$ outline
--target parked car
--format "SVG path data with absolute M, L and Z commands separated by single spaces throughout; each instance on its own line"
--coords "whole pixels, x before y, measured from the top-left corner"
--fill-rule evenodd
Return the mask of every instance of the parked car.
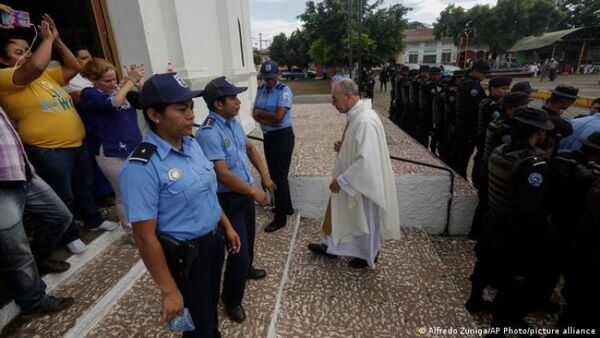
M 297 79 L 306 78 L 306 73 L 300 69 L 296 68 L 294 68 L 292 69 L 287 71 L 283 71 L 281 75 L 284 78 L 288 80 L 292 80 Z
M 454 72 L 460 70 L 462 70 L 463 69 L 457 66 L 444 64 L 439 66 L 443 66 L 443 75 L 446 76 L 450 76 L 454 75 Z

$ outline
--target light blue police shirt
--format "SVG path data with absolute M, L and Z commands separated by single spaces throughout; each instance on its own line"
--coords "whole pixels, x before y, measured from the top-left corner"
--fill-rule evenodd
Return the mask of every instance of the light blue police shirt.
M 264 84 L 258 87 L 254 105 L 254 107 L 265 111 L 275 113 L 278 107 L 286 107 L 288 109 L 280 126 L 276 127 L 261 124 L 261 130 L 264 132 L 274 131 L 292 126 L 292 105 L 293 95 L 290 89 L 287 85 L 278 82 L 274 88 L 270 89 Z
M 221 209 L 216 195 L 217 185 L 216 175 L 213 169 L 213 163 L 206 159 L 201 148 L 193 138 L 188 136 L 182 138 L 183 150 L 179 151 L 150 130 L 144 141 L 157 147 L 154 153 L 149 159 L 147 163 L 133 159 L 136 150 L 126 163 L 120 173 L 120 183 L 123 201 L 130 222 L 136 222 L 157 219 L 157 233 L 168 235 L 178 240 L 191 240 L 207 234 L 220 221 Z
M 225 160 L 228 169 L 236 175 L 244 182 L 251 185 L 253 181 L 249 160 L 246 149 L 247 139 L 245 132 L 239 122 L 234 117 L 228 120 L 215 112 L 211 111 L 199 130 L 195 138 L 200 145 L 207 159 L 211 161 L 221 160 Z M 230 192 L 231 190 L 218 181 L 218 193 Z
M 581 138 L 585 139 L 594 132 L 600 131 L 600 113 L 596 113 L 590 116 L 574 119 L 570 121 L 572 125 L 573 129 L 573 134 L 565 138 L 561 141 L 560 148 L 561 149 L 579 150 L 583 144 L 579 141 Z

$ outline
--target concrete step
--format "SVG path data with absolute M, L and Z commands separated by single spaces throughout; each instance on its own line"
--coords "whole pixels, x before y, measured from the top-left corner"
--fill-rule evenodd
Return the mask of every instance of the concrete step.
M 69 309 L 53 315 L 40 316 L 28 321 L 24 321 L 18 318 L 5 327 L 2 334 L 11 337 L 36 336 L 61 336 L 75 326 L 80 317 L 84 315 L 113 288 L 116 283 L 124 276 L 139 259 L 136 248 L 127 241 L 120 229 L 105 233 L 90 244 L 87 251 L 83 254 L 71 256 L 68 260 L 72 265 L 71 269 L 64 273 L 48 275 L 44 279 L 48 285 L 48 291 L 55 296 L 70 296 L 76 299 L 75 304 Z
M 376 269 L 355 270 L 347 266 L 348 258 L 330 259 L 316 256 L 307 250 L 307 243 L 319 241 L 320 222 L 306 219 L 302 223 L 292 261 L 281 307 L 277 316 L 276 337 L 415 337 L 422 336 L 417 329 L 434 327 L 449 328 L 476 328 L 476 324 L 463 307 L 459 290 L 450 277 L 424 230 L 405 227 L 401 241 L 385 242 Z
M 224 337 L 266 337 L 272 325 L 272 319 L 283 290 L 282 286 L 290 252 L 294 247 L 295 236 L 300 220 L 298 212 L 289 217 L 287 226 L 273 233 L 266 233 L 261 229 L 272 220 L 272 214 L 257 207 L 256 256 L 254 266 L 260 268 L 265 268 L 269 274 L 265 279 L 256 281 L 252 280 L 248 281 L 244 303 L 247 315 L 246 321 L 241 324 L 233 322 L 227 318 L 221 303 L 219 315 L 221 330 Z M 119 337 L 174 337 L 178 335 L 168 331 L 165 324 L 160 321 L 161 300 L 159 291 L 146 271 L 119 300 L 107 306 L 105 314 L 95 323 L 89 327 L 77 329 L 79 336 L 98 337 L 114 336 Z

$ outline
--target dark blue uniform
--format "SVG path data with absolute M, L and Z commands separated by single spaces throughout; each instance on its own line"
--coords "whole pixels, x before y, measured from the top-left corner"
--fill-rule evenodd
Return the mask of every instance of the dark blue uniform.
M 241 245 L 240 252 L 236 254 L 230 254 L 227 258 L 223 286 L 223 300 L 227 308 L 232 308 L 242 303 L 248 272 L 252 265 L 254 254 L 255 230 L 255 211 L 254 202 L 251 197 L 234 192 L 219 182 L 218 189 L 219 202 L 229 220 L 240 237 Z M 252 185 L 253 179 L 246 149 L 247 137 L 239 122 L 235 118 L 226 119 L 216 113 L 211 111 L 202 126 L 196 137 L 206 156 L 210 161 L 225 160 L 228 170 L 235 174 L 242 182 Z
M 195 245 L 198 250 L 197 259 L 193 260 L 188 275 L 184 276 L 174 262 L 170 259 L 166 249 L 163 245 L 169 268 L 184 299 L 185 307 L 189 308 L 196 330 L 183 335 L 207 337 L 219 337 L 217 308 L 225 247 L 223 231 L 218 224 L 221 212 L 217 197 L 217 182 L 212 163 L 204 155 L 201 148 L 193 138 L 188 136 L 182 139 L 182 150 L 177 150 L 150 130 L 145 140 L 133 153 L 121 171 L 120 181 L 124 202 L 130 222 L 157 220 L 157 236 L 167 236 L 178 241 Z
M 264 85 L 259 86 L 254 104 L 256 108 L 275 114 L 278 107 L 286 107 L 287 111 L 281 125 L 275 128 L 267 125 L 260 125 L 264 135 L 264 151 L 270 175 L 277 187 L 274 193 L 275 207 L 275 214 L 274 223 L 279 225 L 287 223 L 287 215 L 293 214 L 293 209 L 289 187 L 288 177 L 295 140 L 295 136 L 292 129 L 292 93 L 288 86 L 278 82 L 275 87 L 271 89 Z

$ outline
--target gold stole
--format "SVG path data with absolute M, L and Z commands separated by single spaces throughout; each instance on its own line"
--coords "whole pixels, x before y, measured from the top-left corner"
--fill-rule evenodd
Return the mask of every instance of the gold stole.
M 328 201 L 326 212 L 324 218 L 322 225 L 322 230 L 325 235 L 330 236 L 331 236 L 332 230 L 332 225 L 331 204 L 331 196 Z M 347 130 L 349 125 L 350 121 L 347 121 L 343 133 L 341 143 L 343 143 L 345 136 Z

